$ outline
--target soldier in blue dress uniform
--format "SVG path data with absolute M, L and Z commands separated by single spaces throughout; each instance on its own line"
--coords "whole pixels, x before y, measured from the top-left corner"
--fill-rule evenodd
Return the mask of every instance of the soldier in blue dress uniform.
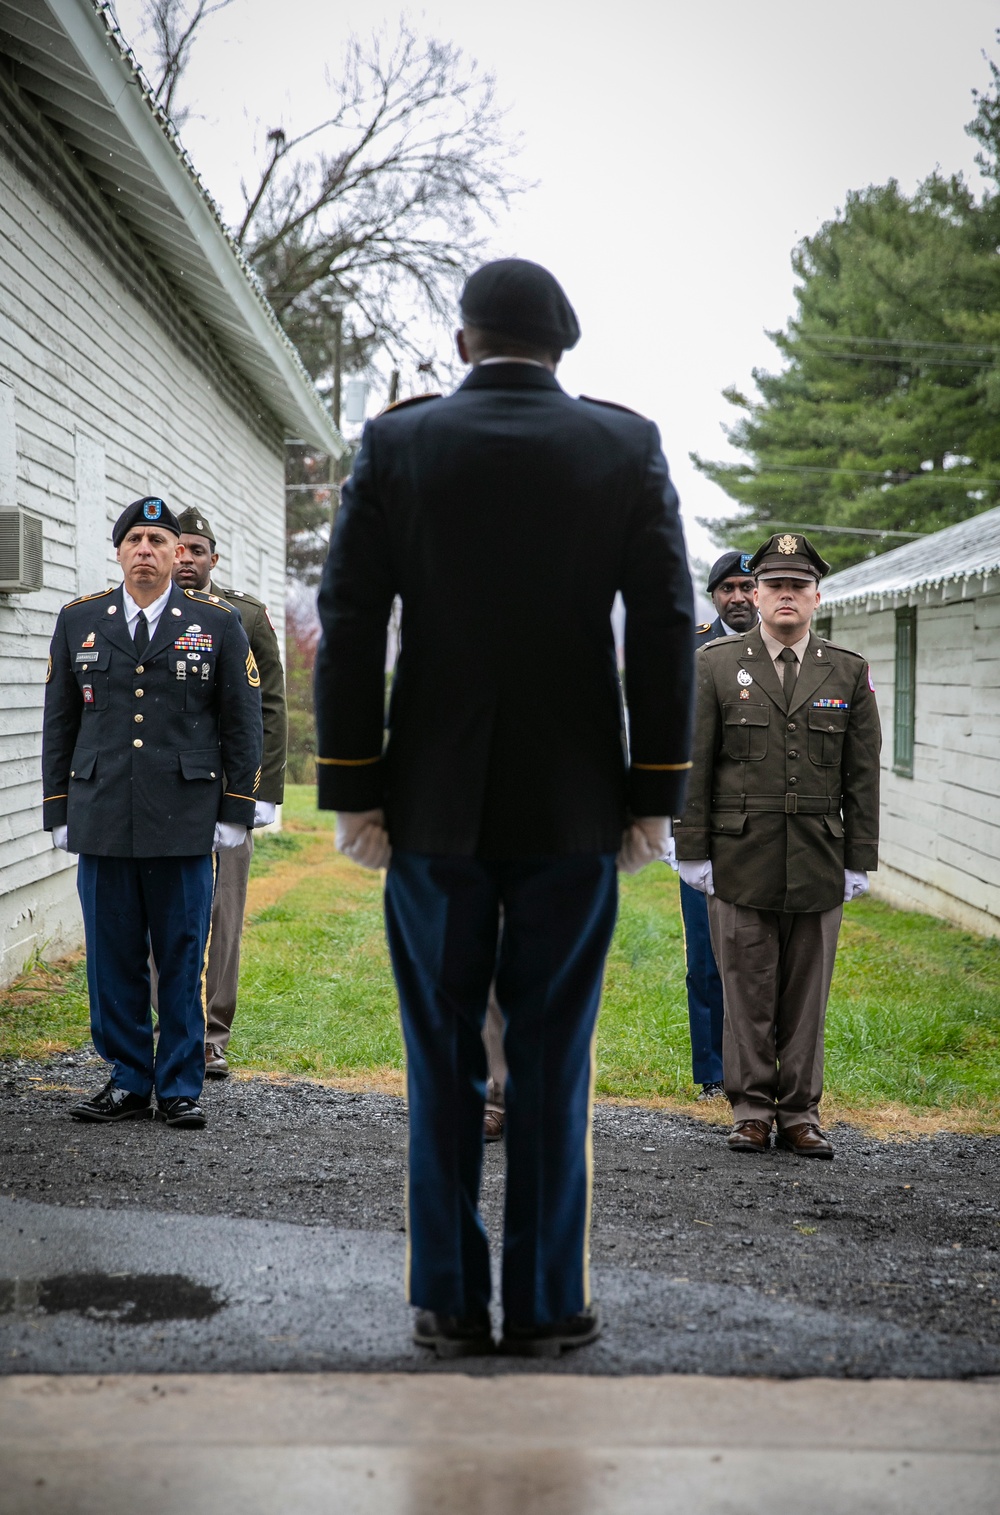
M 106 1087 L 70 1111 L 78 1120 L 100 1122 L 153 1117 L 154 1111 L 171 1126 L 204 1126 L 199 1100 L 204 1076 L 205 1012 L 203 978 L 213 892 L 213 850 L 240 845 L 253 821 L 260 772 L 262 733 L 259 675 L 239 618 L 215 596 L 182 590 L 170 578 L 181 528 L 164 501 L 148 496 L 125 508 L 112 531 L 125 581 L 119 587 L 69 603 L 59 614 L 50 650 L 43 730 L 44 824 L 58 846 L 79 855 L 78 884 L 85 926 L 92 1035 L 97 1052 L 112 1068 Z M 148 961 L 151 948 L 159 967 L 159 1044 L 154 1051 Z
M 701 1085 L 698 1101 L 724 1097 L 722 1050 L 724 1012 L 722 985 L 712 947 L 706 897 L 680 880 L 680 899 L 685 937 L 687 992 L 694 1082 Z M 717 612 L 715 620 L 697 625 L 695 634 L 696 650 L 726 636 L 746 633 L 757 621 L 758 615 L 754 601 L 755 582 L 748 569 L 752 554 L 731 550 L 721 555 L 711 567 L 706 588 Z
M 601 1326 L 588 1281 L 593 1045 L 604 964 L 617 912 L 616 854 L 630 872 L 662 855 L 688 770 L 693 668 L 693 601 L 675 495 L 654 424 L 618 406 L 568 396 L 554 375 L 558 361 L 580 336 L 575 314 L 557 280 L 536 264 L 508 258 L 473 273 L 463 292 L 459 352 L 473 370 L 455 393 L 400 404 L 368 425 L 343 499 L 318 601 L 324 631 L 316 662 L 319 804 L 338 811 L 338 844 L 358 862 L 387 869 L 386 921 L 406 1040 L 410 1134 L 408 1194 L 409 1296 L 417 1311 L 414 1340 L 445 1356 L 491 1351 L 489 1253 L 479 1208 L 486 1068 L 481 1032 L 492 978 L 506 1024 L 507 1193 L 502 1287 L 504 1351 L 547 1356 L 593 1340 Z M 402 601 L 401 643 L 383 752 L 386 627 L 395 595 Z M 630 741 L 626 742 L 610 610 L 619 589 L 624 597 Z

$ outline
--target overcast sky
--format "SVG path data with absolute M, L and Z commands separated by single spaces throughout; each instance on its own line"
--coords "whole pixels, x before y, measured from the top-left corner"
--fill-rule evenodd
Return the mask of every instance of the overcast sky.
M 689 465 L 688 452 L 730 456 L 721 428 L 733 415 L 719 393 L 730 382 L 749 389 L 752 369 L 776 361 L 765 331 L 782 326 L 794 309 L 790 251 L 842 205 L 847 191 L 895 176 L 907 190 L 937 166 L 979 182 L 965 125 L 973 113 L 971 90 L 989 83 L 983 49 L 998 57 L 996 0 L 843 0 L 835 7 L 790 0 L 576 0 L 510 0 L 489 4 L 439 0 L 407 13 L 420 29 L 454 42 L 495 72 L 511 128 L 525 137 L 518 172 L 538 186 L 521 199 L 495 234 L 495 255 L 523 255 L 547 264 L 562 281 L 579 314 L 584 337 L 559 372 L 566 389 L 623 402 L 657 421 L 681 496 L 690 550 L 703 560 L 718 552 L 695 518 L 728 513 L 732 503 Z M 236 219 L 240 170 L 248 166 L 254 123 L 303 126 L 324 109 L 323 65 L 336 73 L 346 37 L 398 20 L 399 7 L 366 0 L 337 5 L 310 0 L 236 0 L 231 8 L 207 22 L 185 92 L 200 114 L 184 127 L 184 142 L 225 213 Z M 141 0 L 120 0 L 116 7 L 127 38 L 137 38 Z

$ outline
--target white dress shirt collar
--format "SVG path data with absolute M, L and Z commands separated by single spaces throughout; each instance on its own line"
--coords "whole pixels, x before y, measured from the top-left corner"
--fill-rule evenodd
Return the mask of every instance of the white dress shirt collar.
M 170 596 L 173 586 L 172 582 L 161 596 L 144 609 L 150 641 L 154 638 L 160 618 Z M 134 639 L 137 620 L 140 612 L 143 608 L 138 605 L 123 585 L 123 600 L 126 622 L 130 634 Z

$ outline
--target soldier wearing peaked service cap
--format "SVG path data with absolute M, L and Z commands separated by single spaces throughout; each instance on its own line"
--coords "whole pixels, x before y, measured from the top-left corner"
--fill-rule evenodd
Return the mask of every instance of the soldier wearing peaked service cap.
M 258 673 L 263 727 L 263 755 L 253 823 L 257 827 L 271 824 L 283 799 L 287 741 L 287 719 L 284 676 L 276 632 L 264 602 L 239 588 L 223 588 L 212 578 L 219 562 L 215 533 L 204 511 L 191 507 L 179 514 L 180 540 L 173 568 L 174 582 L 182 589 L 190 589 L 214 596 L 240 617 Z M 250 867 L 253 851 L 253 833 L 249 829 L 242 845 L 219 853 L 205 982 L 206 993 L 205 1068 L 209 1078 L 225 1078 L 230 1071 L 226 1055 L 237 1006 L 241 942 Z
M 867 872 L 877 867 L 880 727 L 871 673 L 861 656 L 817 637 L 809 625 L 820 600 L 818 585 L 829 567 L 807 538 L 797 532 L 774 534 L 750 559 L 761 623 L 750 631 L 710 643 L 699 652 L 694 764 L 686 808 L 674 834 L 682 881 L 706 894 L 712 942 L 724 990 L 723 1071 L 736 1124 L 728 1142 L 733 1152 L 765 1152 L 776 1121 L 779 1145 L 805 1157 L 831 1158 L 834 1150 L 819 1127 L 824 1019 L 844 904 L 868 889 Z
M 338 845 L 359 863 L 388 869 L 384 908 L 406 1042 L 409 1109 L 409 1297 L 417 1308 L 414 1340 L 446 1357 L 491 1352 L 489 1243 L 479 1214 L 486 1066 L 481 1034 L 492 978 L 505 1021 L 507 1197 L 503 1268 L 504 1350 L 521 1355 L 552 1356 L 594 1340 L 602 1324 L 589 1292 L 591 1049 L 617 900 L 616 859 L 631 872 L 662 855 L 689 768 L 693 603 L 677 503 L 655 425 L 621 407 L 570 397 L 555 378 L 559 358 L 580 336 L 574 313 L 556 279 L 536 264 L 507 259 L 473 273 L 463 294 L 458 350 L 472 370 L 454 394 L 398 405 L 368 424 L 343 497 L 318 599 L 323 633 L 316 664 L 319 804 L 338 812 Z M 630 743 L 626 740 L 610 615 L 618 589 L 625 600 Z M 402 601 L 401 647 L 383 741 L 386 623 L 396 594 Z
M 71 1109 L 76 1119 L 96 1123 L 150 1117 L 155 1113 L 175 1127 L 205 1125 L 199 1099 L 205 1072 L 202 979 L 213 892 L 213 850 L 239 845 L 253 822 L 261 749 L 261 722 L 256 670 L 243 628 L 226 605 L 173 584 L 171 572 L 180 536 L 179 522 L 162 500 L 148 496 L 124 510 L 112 533 L 125 580 L 119 586 L 69 603 L 59 614 L 51 644 L 43 727 L 44 824 L 57 846 L 79 855 L 78 884 L 85 926 L 92 1035 L 97 1052 L 111 1067 L 107 1087 Z M 150 949 L 159 967 L 159 1043 L 154 1050 L 148 964 Z

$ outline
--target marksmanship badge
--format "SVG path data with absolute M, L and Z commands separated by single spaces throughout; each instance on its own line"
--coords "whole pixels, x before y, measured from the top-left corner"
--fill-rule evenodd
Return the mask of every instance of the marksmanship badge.
M 797 550 L 797 540 L 795 536 L 787 534 L 782 536 L 778 539 L 777 548 L 780 553 L 784 555 L 793 555 Z

